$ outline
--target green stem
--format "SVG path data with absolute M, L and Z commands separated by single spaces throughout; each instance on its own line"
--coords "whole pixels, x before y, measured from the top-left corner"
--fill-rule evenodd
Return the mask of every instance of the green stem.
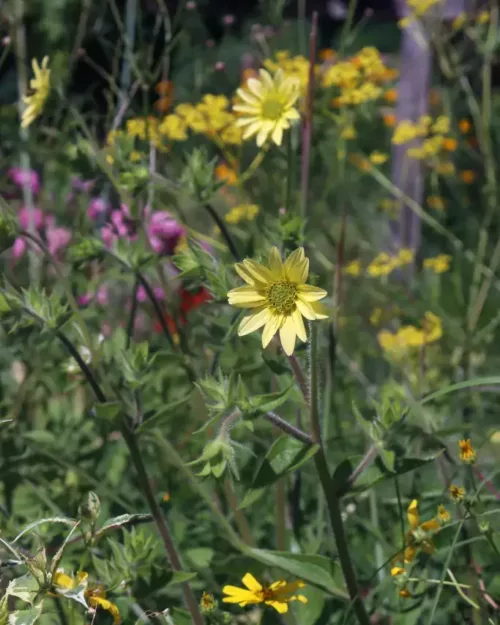
M 315 467 L 325 496 L 338 556 L 349 595 L 357 618 L 360 625 L 370 625 L 370 620 L 360 595 L 357 581 L 350 555 L 342 518 L 340 500 L 328 466 L 324 448 L 321 442 L 321 434 L 318 409 L 318 396 L 319 392 L 318 377 L 318 355 L 316 331 L 315 327 L 311 323 L 310 332 L 310 399 L 309 403 L 312 437 L 319 444 L 319 448 L 314 457 Z
M 219 229 L 222 235 L 225 240 L 233 258 L 237 262 L 241 260 L 241 257 L 239 252 L 228 229 L 225 224 L 211 204 L 205 202 L 204 206 L 207 211 L 210 215 Z

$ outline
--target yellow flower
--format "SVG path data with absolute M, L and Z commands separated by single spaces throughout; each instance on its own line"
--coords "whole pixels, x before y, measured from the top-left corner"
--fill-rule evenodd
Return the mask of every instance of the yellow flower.
M 448 116 L 439 116 L 436 120 L 432 126 L 432 131 L 437 134 L 445 134 L 449 133 L 450 129 L 450 120 Z
M 452 30 L 456 31 L 461 29 L 465 24 L 467 21 L 467 17 L 465 13 L 461 12 L 453 19 L 452 24 Z
M 391 104 L 395 103 L 397 101 L 398 97 L 398 93 L 397 89 L 393 88 L 391 88 L 385 92 L 384 96 L 383 96 L 385 101 Z
M 392 139 L 392 143 L 398 145 L 402 145 L 415 139 L 420 135 L 419 129 L 412 121 L 406 120 L 401 120 L 395 129 Z
M 442 197 L 433 195 L 428 197 L 427 198 L 427 203 L 430 209 L 439 210 L 441 211 L 446 209 L 446 203 L 445 201 Z
M 177 114 L 170 114 L 163 119 L 159 125 L 158 130 L 160 134 L 174 141 L 183 141 L 187 139 L 187 124 L 184 118 Z
M 488 23 L 490 19 L 490 15 L 488 10 L 481 10 L 477 16 L 476 21 L 479 24 L 484 24 Z
M 412 596 L 411 592 L 407 589 L 404 588 L 404 589 L 399 590 L 399 596 L 402 598 L 411 598 Z
M 419 548 L 426 554 L 431 554 L 436 550 L 431 537 L 433 533 L 439 530 L 441 526 L 437 519 L 433 519 L 420 523 L 420 519 L 418 509 L 418 500 L 414 499 L 410 504 L 407 511 L 407 517 L 410 529 L 406 537 L 407 545 L 404 552 L 404 563 L 411 563 L 415 558 Z
M 106 598 L 106 594 L 100 586 L 95 587 L 88 588 L 84 591 L 84 595 L 91 607 L 95 608 L 99 607 L 109 612 L 113 618 L 113 625 L 120 625 L 121 619 L 117 606 Z M 81 584 L 86 584 L 88 576 L 87 572 L 80 572 L 75 579 L 66 574 L 59 569 L 54 575 L 53 580 L 53 584 L 58 587 L 64 589 L 74 589 Z
M 406 248 L 401 248 L 403 249 L 400 249 L 397 257 L 397 261 L 399 265 L 406 265 L 412 263 L 414 259 L 414 251 L 410 249 Z
M 399 566 L 395 566 L 391 568 L 391 576 L 395 577 L 403 574 L 406 572 L 404 568 Z
M 299 82 L 294 78 L 286 77 L 282 70 L 278 70 L 273 77 L 266 70 L 261 69 L 259 73 L 259 79 L 249 78 L 246 88 L 238 88 L 237 93 L 244 103 L 234 105 L 233 110 L 243 114 L 235 123 L 239 126 L 245 128 L 243 136 L 245 140 L 257 134 L 257 144 L 260 148 L 269 138 L 277 145 L 282 144 L 283 131 L 289 129 L 291 121 L 298 120 L 300 116 L 296 107 L 297 100 L 299 96 Z
M 392 128 L 394 128 L 396 124 L 397 119 L 395 114 L 393 113 L 387 113 L 383 114 L 383 121 L 385 126 Z
M 390 274 L 393 270 L 397 268 L 398 264 L 396 259 L 385 252 L 381 252 L 367 267 L 368 274 L 373 277 L 384 276 Z
M 22 114 L 21 126 L 24 128 L 28 127 L 42 112 L 50 90 L 50 75 L 51 71 L 48 67 L 49 57 L 45 56 L 42 61 L 41 67 L 36 59 L 32 59 L 32 66 L 34 78 L 30 80 L 30 88 L 33 94 L 25 96 L 23 100 L 26 106 Z
M 241 321 L 238 331 L 240 337 L 257 330 L 263 326 L 262 343 L 264 349 L 278 331 L 284 351 L 288 355 L 293 354 L 297 335 L 304 343 L 308 340 L 302 316 L 311 321 L 327 318 L 319 301 L 328 295 L 325 290 L 306 284 L 309 271 L 309 260 L 305 255 L 302 247 L 294 251 L 283 264 L 277 247 L 271 247 L 268 267 L 249 259 L 235 265 L 236 272 L 248 285 L 233 289 L 228 294 L 229 304 L 241 308 L 250 308 L 254 311 Z
M 458 144 L 456 139 L 447 137 L 443 140 L 442 145 L 444 149 L 445 150 L 450 152 L 456 150 Z
M 472 125 L 470 121 L 464 118 L 459 121 L 459 129 L 462 134 L 466 134 L 470 132 Z
M 460 452 L 459 456 L 461 461 L 465 463 L 472 464 L 476 461 L 476 452 L 473 447 L 470 439 L 464 439 L 458 441 Z
M 225 163 L 219 163 L 215 168 L 215 177 L 219 180 L 230 186 L 236 185 L 238 181 L 238 176 L 236 170 L 232 168 Z
M 432 269 L 436 273 L 440 274 L 446 272 L 450 269 L 451 255 L 441 254 L 433 258 L 424 259 L 423 266 L 427 269 Z
M 341 138 L 345 139 L 347 140 L 356 138 L 357 135 L 356 130 L 353 124 L 349 124 L 342 129 L 341 134 Z
M 448 523 L 451 519 L 451 515 L 450 514 L 443 505 L 439 505 L 438 508 L 438 512 L 437 517 L 439 521 L 443 524 L 444 524 Z
M 388 155 L 384 153 L 378 151 L 374 151 L 369 155 L 369 159 L 373 164 L 378 165 L 382 164 L 386 162 L 388 158 Z
M 347 274 L 355 277 L 360 275 L 361 271 L 361 261 L 359 260 L 353 260 L 346 265 L 344 269 L 345 273 Z
M 258 205 L 252 204 L 243 204 L 232 208 L 230 212 L 225 215 L 225 220 L 227 223 L 236 224 L 244 220 L 248 221 L 252 221 L 256 217 L 260 210 Z
M 200 606 L 203 614 L 207 614 L 213 611 L 216 607 L 216 603 L 214 597 L 210 594 L 204 591 L 201 598 L 200 602 Z
M 288 602 L 297 600 L 303 603 L 308 603 L 307 597 L 300 595 L 293 595 L 297 589 L 305 587 L 305 583 L 299 580 L 288 583 L 283 580 L 276 581 L 269 586 L 262 586 L 249 572 L 241 579 L 246 588 L 242 588 L 228 585 L 223 587 L 223 591 L 227 596 L 223 597 L 223 602 L 228 603 L 235 603 L 242 607 L 252 604 L 256 604 L 263 603 L 272 607 L 281 614 L 288 613 Z
M 382 308 L 375 308 L 371 313 L 369 318 L 370 324 L 374 326 L 378 326 L 379 325 L 382 318 L 382 314 L 383 312 Z
M 438 316 L 433 313 L 428 311 L 426 312 L 422 321 L 422 324 L 425 337 L 425 343 L 430 343 L 440 339 L 443 333 L 441 320 Z
M 464 488 L 452 484 L 449 488 L 449 492 L 451 499 L 457 503 L 461 503 L 464 499 L 466 493 Z

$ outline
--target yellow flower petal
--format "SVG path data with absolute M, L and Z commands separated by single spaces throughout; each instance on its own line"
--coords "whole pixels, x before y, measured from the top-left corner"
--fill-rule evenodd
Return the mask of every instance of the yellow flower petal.
M 407 513 L 408 522 L 412 530 L 414 530 L 419 526 L 418 502 L 415 498 L 410 504 L 408 508 Z
M 307 342 L 307 335 L 302 316 L 298 308 L 292 313 L 293 321 L 295 325 L 295 329 L 298 337 L 302 342 Z
M 296 304 L 297 308 L 304 317 L 309 320 L 316 320 L 316 315 L 311 303 L 302 300 L 299 295 L 299 299 L 297 299 Z
M 246 574 L 242 579 L 243 584 L 250 590 L 256 592 L 262 590 L 262 586 L 251 573 L 246 573 Z
M 267 308 L 263 309 L 255 312 L 254 313 L 243 318 L 239 326 L 238 331 L 238 336 L 243 336 L 248 334 L 257 330 L 267 323 L 267 322 L 271 317 L 271 311 Z
M 323 289 L 313 286 L 305 284 L 301 284 L 298 288 L 299 296 L 303 301 L 314 302 L 322 299 L 327 296 L 327 292 Z
M 279 331 L 280 333 L 280 338 L 283 349 L 288 356 L 292 355 L 295 347 L 296 337 L 296 333 L 295 324 L 293 321 L 292 317 L 286 317 L 285 321 Z
M 288 611 L 288 604 L 284 602 L 276 601 L 270 600 L 272 601 L 266 601 L 265 604 L 270 606 L 274 608 L 278 613 L 283 614 L 287 613 Z
M 243 262 L 245 268 L 250 275 L 255 279 L 261 282 L 265 283 L 272 282 L 273 278 L 272 274 L 269 269 L 261 264 L 254 261 L 250 259 L 245 259 Z
M 262 344 L 264 349 L 266 348 L 279 329 L 283 321 L 282 317 L 278 315 L 272 315 L 265 325 L 262 336 Z
M 260 293 L 252 286 L 244 286 L 233 289 L 228 292 L 228 299 L 230 304 L 239 303 L 243 303 L 264 302 L 266 297 Z
M 284 270 L 283 265 L 280 254 L 278 248 L 273 246 L 269 253 L 269 266 L 275 280 L 282 279 Z
M 326 319 L 330 317 L 326 308 L 322 303 L 318 302 L 312 302 L 310 305 L 314 312 L 316 321 L 317 320 Z

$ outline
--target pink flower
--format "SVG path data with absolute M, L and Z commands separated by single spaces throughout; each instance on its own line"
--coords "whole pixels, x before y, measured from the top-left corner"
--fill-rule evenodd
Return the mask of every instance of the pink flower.
M 107 285 L 101 285 L 97 290 L 95 295 L 95 299 L 98 304 L 102 306 L 106 306 L 108 304 L 109 300 L 109 290 Z
M 79 296 L 78 295 L 77 301 L 78 305 L 83 306 L 87 306 L 91 302 L 93 298 L 92 294 L 87 292 Z
M 157 211 L 152 213 L 150 219 L 147 231 L 152 249 L 159 254 L 172 254 L 177 246 L 179 240 L 185 233 L 185 229 L 166 211 Z
M 141 284 L 137 290 L 137 296 L 136 294 L 137 301 L 142 303 L 147 302 L 149 298 L 145 289 Z M 154 295 L 157 300 L 161 300 L 165 299 L 165 293 L 162 287 L 158 286 L 152 287 Z
M 106 224 L 101 230 L 101 235 L 106 246 L 111 246 L 114 241 L 119 238 L 125 238 L 129 240 L 135 240 L 137 236 L 135 225 L 131 219 L 128 207 L 123 203 L 119 209 L 116 209 L 111 212 L 111 223 Z
M 27 187 L 31 188 L 32 193 L 36 195 L 40 190 L 40 180 L 37 172 L 33 170 L 28 170 L 18 167 L 14 167 L 8 170 L 8 174 L 13 183 L 20 188 Z
M 57 227 L 49 226 L 46 231 L 47 246 L 51 254 L 55 256 L 67 247 L 72 237 L 72 233 L 67 229 L 63 227 Z
M 30 226 L 30 218 L 31 220 L 30 209 L 27 207 L 22 207 L 18 213 L 18 220 L 21 227 L 26 231 Z M 41 230 L 44 224 L 44 213 L 39 209 L 33 206 L 32 213 L 32 217 L 35 229 L 37 230 Z
M 18 237 L 15 241 L 13 247 L 11 248 L 11 252 L 14 258 L 17 259 L 19 258 L 26 252 L 27 246 L 25 241 L 22 237 Z
M 102 214 L 106 212 L 109 208 L 109 203 L 103 199 L 98 197 L 93 197 L 90 202 L 87 211 L 88 216 L 91 220 L 95 220 Z
M 95 180 L 84 180 L 77 176 L 72 177 L 72 188 L 76 191 L 84 192 L 85 193 L 89 193 L 92 189 L 95 183 Z

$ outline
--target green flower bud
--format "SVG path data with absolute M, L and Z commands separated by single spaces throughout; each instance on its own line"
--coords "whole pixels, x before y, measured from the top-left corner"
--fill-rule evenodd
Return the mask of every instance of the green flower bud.
M 92 524 L 96 521 L 100 511 L 100 501 L 96 493 L 90 491 L 87 496 L 86 500 L 80 505 L 78 509 L 78 513 L 79 517 L 83 520 L 90 521 Z

